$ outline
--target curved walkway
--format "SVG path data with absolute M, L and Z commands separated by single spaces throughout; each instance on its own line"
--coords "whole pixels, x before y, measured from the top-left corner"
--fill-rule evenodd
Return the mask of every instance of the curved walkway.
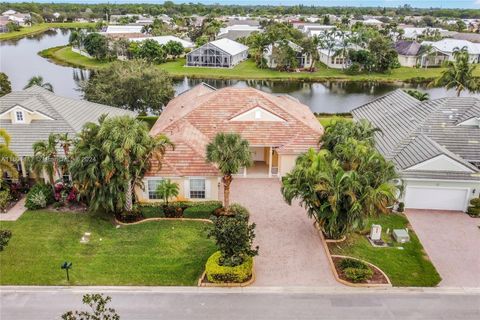
M 251 220 L 256 223 L 256 244 L 260 247 L 259 256 L 255 258 L 257 279 L 253 286 L 341 286 L 335 279 L 331 270 L 319 236 L 313 225 L 313 220 L 308 218 L 304 209 L 297 205 L 290 206 L 284 202 L 280 190 L 280 182 L 276 179 L 253 179 L 235 178 L 232 184 L 231 203 L 236 202 L 248 208 L 251 214 Z
M 25 203 L 25 197 L 21 199 L 7 212 L 5 213 L 0 213 L 0 221 L 15 221 L 28 209 L 24 207 Z

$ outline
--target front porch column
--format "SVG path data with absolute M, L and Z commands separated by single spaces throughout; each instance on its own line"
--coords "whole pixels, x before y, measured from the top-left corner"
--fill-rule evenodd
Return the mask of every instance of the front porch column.
M 22 173 L 23 178 L 26 178 L 27 176 L 27 172 L 24 160 L 24 157 L 20 157 L 20 162 Z
M 269 147 L 269 168 L 268 173 L 269 179 L 272 175 L 272 147 Z

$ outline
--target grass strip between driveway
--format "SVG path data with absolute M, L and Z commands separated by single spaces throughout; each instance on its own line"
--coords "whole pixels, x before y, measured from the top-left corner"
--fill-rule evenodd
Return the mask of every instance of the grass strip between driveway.
M 100 214 L 84 213 L 66 213 L 46 211 L 28 211 L 16 222 L 0 222 L 0 229 L 8 229 L 12 231 L 12 237 L 7 247 L 0 254 L 0 284 L 5 285 L 154 285 L 159 286 L 168 285 L 195 285 L 203 270 L 208 257 L 216 250 L 213 240 L 207 239 L 206 233 L 209 224 L 197 221 L 157 221 L 134 225 L 115 227 L 110 218 Z M 65 261 L 73 262 L 73 266 L 70 272 L 70 282 L 66 281 L 65 271 L 60 269 L 60 265 Z M 81 244 L 80 239 L 85 232 L 91 232 L 91 241 L 86 244 Z
M 441 281 L 441 278 L 425 251 L 417 236 L 410 226 L 406 216 L 402 214 L 390 214 L 370 219 L 367 224 L 367 229 L 362 232 L 349 235 L 346 241 L 338 243 L 330 243 L 329 247 L 332 254 L 350 256 L 364 260 L 374 264 L 384 271 L 388 276 L 394 286 L 430 287 L 435 286 Z M 393 247 L 380 248 L 372 246 L 366 237 L 372 224 L 380 224 L 382 227 L 382 233 L 384 236 L 384 241 L 388 243 L 393 241 L 389 236 L 384 235 L 388 228 L 391 232 L 395 229 L 403 229 L 409 227 L 410 242 L 402 244 L 395 242 Z

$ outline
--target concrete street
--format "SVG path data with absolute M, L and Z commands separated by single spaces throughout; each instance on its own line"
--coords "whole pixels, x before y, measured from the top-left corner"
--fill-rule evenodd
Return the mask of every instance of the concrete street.
M 166 319 L 170 320 L 185 319 L 247 319 L 251 320 L 262 319 L 393 319 L 476 319 L 480 319 L 480 289 L 448 289 L 444 288 L 424 289 L 376 289 L 291 287 L 285 288 L 258 287 L 226 289 L 222 288 L 136 287 L 75 287 L 71 288 L 61 287 L 0 287 L 0 320 L 19 319 L 58 319 L 64 311 L 84 309 L 81 303 L 83 293 L 103 293 L 112 296 L 111 306 L 116 308 L 122 319 Z

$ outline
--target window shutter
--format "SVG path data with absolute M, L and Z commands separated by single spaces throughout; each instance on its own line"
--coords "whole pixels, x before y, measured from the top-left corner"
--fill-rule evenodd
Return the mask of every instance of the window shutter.
M 205 179 L 205 197 L 206 199 L 210 199 L 211 197 L 211 183 L 210 179 Z
M 184 197 L 186 198 L 190 198 L 190 181 L 187 177 L 184 181 Z

